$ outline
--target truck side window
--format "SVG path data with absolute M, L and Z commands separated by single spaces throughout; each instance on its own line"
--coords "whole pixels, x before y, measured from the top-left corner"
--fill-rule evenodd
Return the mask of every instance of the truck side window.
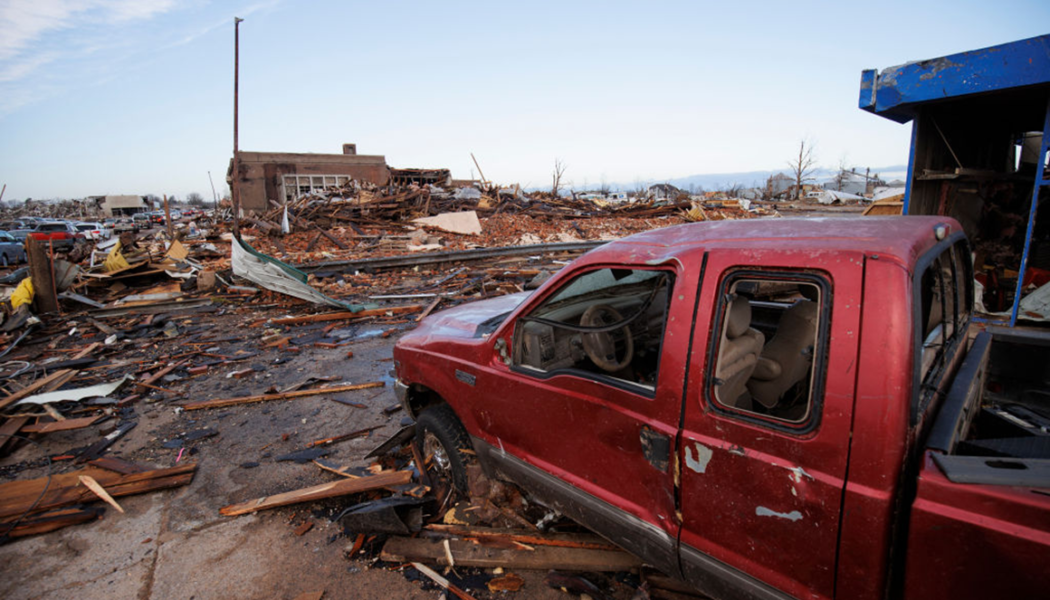
M 659 270 L 604 268 L 581 274 L 568 282 L 529 314 L 520 319 L 515 334 L 513 365 L 537 373 L 567 372 L 640 387 L 650 393 L 655 392 L 661 348 L 674 276 L 671 272 Z
M 966 333 L 972 296 L 971 287 L 967 284 L 972 278 L 968 252 L 961 243 L 944 251 L 934 259 L 922 274 L 918 296 L 921 333 L 920 364 L 920 381 L 929 385 L 931 376 L 939 371 L 948 357 L 948 347 Z
M 793 427 L 811 423 L 818 392 L 818 379 L 822 370 L 824 337 L 827 326 L 824 308 L 828 287 L 821 279 L 807 275 L 796 278 L 773 274 L 745 274 L 732 275 L 724 285 L 718 314 L 721 319 L 711 354 L 715 359 L 709 374 L 709 395 L 718 407 L 756 419 L 783 422 Z

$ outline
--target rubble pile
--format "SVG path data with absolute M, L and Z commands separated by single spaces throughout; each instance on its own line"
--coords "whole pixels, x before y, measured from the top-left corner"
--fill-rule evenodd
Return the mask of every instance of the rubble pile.
M 520 589 L 525 581 L 605 597 L 630 597 L 640 589 L 672 585 L 643 570 L 634 558 L 573 523 L 530 502 L 513 486 L 487 480 L 474 465 L 469 490 L 461 495 L 427 476 L 431 461 L 413 445 L 413 423 L 387 400 L 388 357 L 374 361 L 370 377 L 351 381 L 319 366 L 353 360 L 362 343 L 399 336 L 435 310 L 476 299 L 534 289 L 580 254 L 609 240 L 641 231 L 700 219 L 749 218 L 761 213 L 728 203 L 701 205 L 684 202 L 613 205 L 504 190 L 445 191 L 434 186 L 378 188 L 356 184 L 301 199 L 284 208 L 242 218 L 239 239 L 232 235 L 232 214 L 222 212 L 103 240 L 83 241 L 66 253 L 29 239 L 29 266 L 6 272 L 0 336 L 0 543 L 119 515 L 124 497 L 186 486 L 216 466 L 216 449 L 234 434 L 252 441 L 233 443 L 250 457 L 232 469 L 292 463 L 316 467 L 291 479 L 259 475 L 260 483 L 216 502 L 214 519 L 302 505 L 338 507 L 336 521 L 348 540 L 345 555 L 361 567 L 396 570 L 462 597 L 491 597 Z M 379 421 L 303 437 L 295 432 L 316 415 L 338 410 L 366 411 Z M 387 424 L 402 427 L 364 466 L 336 457 L 339 445 L 367 439 Z M 308 518 L 297 525 L 296 536 L 306 535 L 316 521 Z

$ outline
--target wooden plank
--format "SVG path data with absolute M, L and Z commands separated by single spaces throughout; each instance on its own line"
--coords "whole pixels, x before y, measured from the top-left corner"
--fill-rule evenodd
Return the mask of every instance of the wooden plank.
M 127 475 L 96 468 L 88 468 L 68 473 L 53 475 L 49 485 L 46 477 L 30 480 L 14 481 L 0 484 L 0 519 L 16 517 L 24 512 L 46 491 L 35 508 L 34 513 L 74 504 L 95 501 L 95 496 L 86 488 L 79 485 L 79 477 L 83 475 L 91 476 L 114 497 L 119 497 L 184 485 L 190 482 L 197 467 L 196 463 L 188 463 L 173 468 L 159 469 Z
M 276 400 L 285 400 L 309 396 L 381 387 L 385 386 L 385 382 L 369 382 L 369 383 L 335 386 L 275 394 L 267 394 L 243 397 L 193 402 L 181 406 L 186 410 L 191 410 L 226 407 L 230 406 Z
M 475 600 L 475 598 L 453 584 L 436 572 L 422 564 L 415 562 L 411 565 L 443 588 L 447 590 L 462 600 Z
M 363 310 L 355 313 L 349 311 L 319 314 L 296 317 L 291 317 L 271 320 L 270 323 L 276 325 L 289 325 L 369 317 L 403 314 L 416 312 L 423 309 L 424 305 L 409 305 Z
M 75 430 L 85 428 L 97 422 L 101 417 L 99 414 L 94 416 L 70 419 L 46 423 L 39 423 L 25 426 L 21 430 L 28 433 L 51 433 L 61 431 Z
M 17 434 L 29 421 L 31 417 L 14 417 L 6 420 L 0 428 L 0 455 L 5 454 L 8 447 L 13 445 L 16 438 L 10 437 Z
M 99 506 L 92 507 L 61 509 L 28 517 L 13 529 L 8 531 L 6 525 L 0 525 L 0 530 L 5 530 L 7 536 L 13 538 L 29 536 L 52 531 L 72 525 L 80 524 L 101 518 L 106 510 Z
M 467 540 L 444 540 L 449 542 L 449 549 L 457 566 L 488 568 L 549 569 L 595 571 L 621 571 L 639 568 L 643 562 L 622 550 L 615 551 L 545 546 L 538 546 L 530 550 L 484 547 Z M 395 563 L 420 562 L 449 566 L 443 541 L 401 537 L 391 537 L 384 546 L 380 556 L 382 560 Z
M 0 400 L 0 410 L 2 410 L 18 401 L 35 393 L 45 387 L 68 376 L 76 371 L 65 369 L 60 369 L 42 378 L 35 381 L 28 386 L 11 394 Z
M 324 445 L 327 445 L 350 439 L 366 436 L 375 430 L 385 426 L 386 425 L 380 425 L 359 430 L 345 434 L 330 437 L 313 441 L 306 445 L 307 448 Z
M 113 457 L 102 457 L 88 462 L 88 464 L 94 466 L 118 473 L 123 474 L 129 474 L 146 472 L 151 470 L 147 467 L 117 458 Z
M 76 354 L 74 355 L 73 360 L 82 359 L 86 357 L 94 352 L 103 345 L 101 342 L 93 342 Z
M 380 489 L 387 486 L 400 485 L 409 482 L 412 476 L 411 471 L 394 471 L 358 479 L 346 479 L 283 493 L 272 496 L 267 496 L 221 508 L 220 513 L 227 516 L 234 516 L 277 507 Z
M 444 298 L 442 295 L 438 295 L 424 310 L 421 314 L 416 317 L 415 321 L 420 322 L 432 312 L 440 303 Z
M 522 543 L 531 546 L 540 545 L 573 548 L 579 548 L 603 550 L 619 550 L 618 546 L 594 534 L 560 533 L 540 533 L 528 530 L 505 529 L 481 527 L 474 527 L 451 524 L 432 524 L 425 527 L 427 530 L 467 539 L 488 540 L 493 540 Z

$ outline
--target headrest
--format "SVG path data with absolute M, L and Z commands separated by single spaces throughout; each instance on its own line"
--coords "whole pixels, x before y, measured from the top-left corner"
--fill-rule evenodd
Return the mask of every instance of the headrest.
M 735 296 L 731 301 L 728 308 L 727 337 L 730 339 L 734 339 L 746 333 L 750 326 L 751 320 L 751 309 L 750 304 L 747 298 L 742 296 Z

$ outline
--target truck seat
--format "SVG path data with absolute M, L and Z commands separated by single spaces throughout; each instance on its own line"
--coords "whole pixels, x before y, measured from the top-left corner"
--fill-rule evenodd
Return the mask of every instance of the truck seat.
M 745 398 L 746 384 L 756 367 L 764 342 L 763 334 L 751 327 L 751 307 L 747 297 L 735 296 L 729 303 L 724 325 L 715 375 L 715 394 L 719 402 L 726 406 L 747 408 L 743 404 L 750 404 Z
M 772 408 L 777 405 L 785 392 L 808 375 L 811 369 L 817 330 L 818 314 L 818 303 L 810 300 L 799 300 L 785 311 L 780 320 L 776 332 L 771 340 L 762 350 L 756 367 L 747 383 L 747 388 L 754 401 L 767 408 Z

